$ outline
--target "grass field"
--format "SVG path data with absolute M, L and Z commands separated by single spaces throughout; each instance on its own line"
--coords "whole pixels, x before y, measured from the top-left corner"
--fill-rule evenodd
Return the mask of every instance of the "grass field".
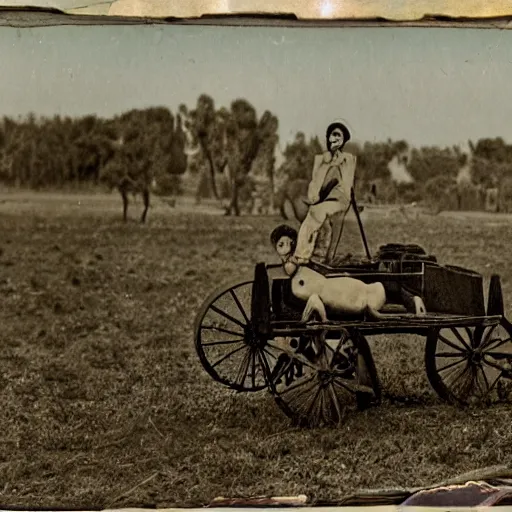
M 144 227 L 134 220 L 124 225 L 118 196 L 2 194 L 0 198 L 0 431 L 0 507 L 42 507 L 199 506 L 218 496 L 278 495 L 307 494 L 311 500 L 334 500 L 360 489 L 426 485 L 478 467 L 512 463 L 510 406 L 458 409 L 440 402 L 424 376 L 423 339 L 404 336 L 370 338 L 386 399 L 380 407 L 350 416 L 340 429 L 294 430 L 268 393 L 235 394 L 209 379 L 194 352 L 192 327 L 195 314 L 206 296 L 223 281 L 252 274 L 255 262 L 275 260 L 267 237 L 279 218 L 229 218 L 155 204 Z M 508 316 L 512 314 L 512 220 L 495 216 L 424 217 L 414 222 L 374 217 L 367 220 L 367 232 L 373 249 L 386 242 L 417 242 L 444 262 L 473 268 L 488 276 L 495 272 L 501 274 Z M 133 220 L 139 215 L 140 204 L 129 210 Z

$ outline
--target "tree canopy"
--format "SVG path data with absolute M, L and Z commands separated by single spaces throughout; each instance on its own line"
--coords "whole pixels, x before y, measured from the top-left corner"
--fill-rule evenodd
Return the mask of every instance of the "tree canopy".
M 0 182 L 6 185 L 39 189 L 47 187 L 106 186 L 113 188 L 122 180 L 156 181 L 162 193 L 179 193 L 180 181 L 185 175 L 196 176 L 196 197 L 224 198 L 226 213 L 239 215 L 241 203 L 250 203 L 255 196 L 272 198 L 285 183 L 310 179 L 315 155 L 326 150 L 318 137 L 307 138 L 299 126 L 293 141 L 287 143 L 279 156 L 279 120 L 276 114 L 269 111 L 258 112 L 248 99 L 237 98 L 228 105 L 217 105 L 212 97 L 205 93 L 200 95 L 192 108 L 182 103 L 174 114 L 166 107 L 158 106 L 142 109 L 133 109 L 109 119 L 91 115 L 74 118 L 68 116 L 38 117 L 31 113 L 20 119 L 5 117 L 0 121 Z M 502 188 L 505 198 L 512 178 L 512 147 L 500 137 L 469 141 L 469 150 L 463 150 L 456 146 L 434 146 L 412 147 L 404 140 L 393 141 L 349 142 L 345 149 L 357 156 L 357 191 L 364 195 L 378 188 L 384 200 L 401 201 L 437 198 L 441 193 L 461 196 L 463 188 Z M 392 166 L 400 166 L 409 179 L 404 181 Z M 459 207 L 465 202 L 458 198 Z

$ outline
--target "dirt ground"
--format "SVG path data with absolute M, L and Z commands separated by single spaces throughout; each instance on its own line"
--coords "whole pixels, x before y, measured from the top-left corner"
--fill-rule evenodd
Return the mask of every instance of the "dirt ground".
M 425 485 L 484 466 L 512 463 L 510 407 L 502 404 L 487 408 L 461 409 L 442 403 L 426 381 L 423 359 L 424 339 L 410 336 L 382 336 L 369 339 L 386 396 L 381 406 L 353 415 L 338 429 L 294 430 L 268 393 L 236 394 L 216 383 L 204 372 L 194 350 L 192 326 L 197 311 L 209 292 L 227 280 L 251 276 L 256 262 L 275 261 L 267 236 L 281 219 L 211 215 L 213 209 L 184 202 L 175 209 L 155 200 L 146 225 L 139 225 L 140 201 L 129 210 L 131 221 L 123 225 L 119 198 L 114 195 L 1 194 L 0 199 L 0 469 L 0 507 L 43 507 L 200 506 L 217 496 L 282 495 L 306 494 L 311 500 L 334 500 L 360 489 Z M 493 273 L 501 274 L 507 314 L 512 316 L 512 223 L 509 217 L 483 215 L 421 216 L 413 221 L 368 214 L 367 231 L 372 250 L 387 242 L 418 243 L 443 262 L 469 267 L 489 277 Z

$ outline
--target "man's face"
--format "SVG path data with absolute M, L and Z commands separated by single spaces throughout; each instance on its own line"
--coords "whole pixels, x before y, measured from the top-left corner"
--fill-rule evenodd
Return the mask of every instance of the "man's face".
M 334 151 L 338 149 L 342 146 L 344 139 L 343 134 L 340 128 L 335 128 L 331 133 L 329 136 L 330 150 Z
M 276 251 L 283 261 L 291 254 L 293 245 L 293 241 L 290 237 L 286 236 L 282 236 L 277 242 L 276 247 Z

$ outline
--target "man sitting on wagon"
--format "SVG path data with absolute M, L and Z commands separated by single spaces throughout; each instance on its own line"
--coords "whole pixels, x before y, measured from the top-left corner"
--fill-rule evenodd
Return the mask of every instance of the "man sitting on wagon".
M 390 301 L 403 304 L 408 312 L 424 317 L 426 311 L 423 301 L 420 297 L 409 293 L 400 283 L 394 282 L 381 283 L 377 282 L 368 284 L 360 280 L 347 276 L 329 278 L 306 266 L 298 266 L 291 277 L 291 286 L 293 295 L 307 302 L 303 315 L 303 321 L 308 321 L 314 312 L 318 313 L 322 321 L 327 321 L 326 306 L 335 311 L 345 314 L 354 314 L 367 313 L 375 319 L 382 319 L 387 317 L 379 312 L 386 303 Z M 273 230 L 270 237 L 271 241 L 285 268 L 296 248 L 298 235 L 296 230 L 290 226 L 283 224 Z
M 294 253 L 288 259 L 285 265 L 285 271 L 292 276 L 299 266 L 307 265 L 313 255 L 320 230 L 327 219 L 337 214 L 346 215 L 351 205 L 351 192 L 354 180 L 356 163 L 356 157 L 342 149 L 351 137 L 348 129 L 342 122 L 334 122 L 329 125 L 326 131 L 326 139 L 327 151 L 315 157 L 311 181 L 308 188 L 308 196 L 306 202 L 309 206 L 308 214 L 301 225 Z

